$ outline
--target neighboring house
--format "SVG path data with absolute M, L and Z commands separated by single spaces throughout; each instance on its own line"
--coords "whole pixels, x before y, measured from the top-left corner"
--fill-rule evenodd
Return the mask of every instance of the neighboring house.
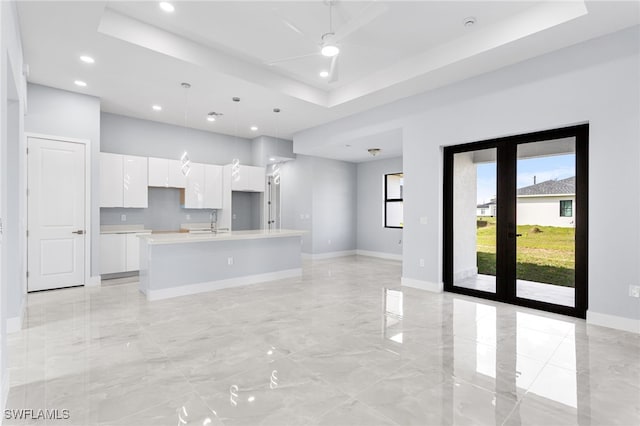
M 496 202 L 495 198 L 493 199 L 487 203 L 477 205 L 477 216 L 488 216 L 495 217 L 496 215 Z
M 566 227 L 571 227 L 575 226 L 575 215 L 576 211 L 575 198 L 575 176 L 560 180 L 550 180 L 529 186 L 517 189 L 517 225 L 532 225 Z

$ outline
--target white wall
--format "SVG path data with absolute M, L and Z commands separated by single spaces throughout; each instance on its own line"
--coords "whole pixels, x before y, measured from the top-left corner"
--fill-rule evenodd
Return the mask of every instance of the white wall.
M 575 227 L 576 204 L 574 196 L 544 197 L 537 197 L 517 197 L 517 225 L 533 225 L 563 227 Z M 571 217 L 560 217 L 560 200 L 572 200 L 573 214 Z
M 36 84 L 29 84 L 27 89 L 28 97 L 28 109 L 25 119 L 25 132 L 89 140 L 91 153 L 91 228 L 88 233 L 91 239 L 91 277 L 97 277 L 100 271 L 99 252 L 99 187 L 100 117 L 100 99 L 95 97 L 66 91 Z
M 636 27 L 589 41 L 433 91 L 405 99 L 318 127 L 294 135 L 294 149 L 336 143 L 402 127 L 405 182 L 405 218 L 403 262 L 403 277 L 438 285 L 442 279 L 442 146 L 554 128 L 586 122 L 590 122 L 589 275 L 589 312 L 640 320 L 640 299 L 628 297 L 628 284 L 640 284 L 640 191 L 630 189 L 640 184 L 640 143 L 640 103 L 638 95 L 640 91 L 640 30 Z M 611 215 L 611 206 L 624 199 L 626 208 L 617 210 L 615 220 Z M 425 266 L 420 268 L 420 259 L 425 259 Z M 426 218 L 426 224 L 421 224 L 420 217 Z
M 24 254 L 19 251 L 26 247 L 24 222 L 21 218 L 26 204 L 24 186 L 24 170 L 25 159 L 20 149 L 24 148 L 23 125 L 22 116 L 26 100 L 26 83 L 22 73 L 23 55 L 17 13 L 14 2 L 2 1 L 0 5 L 0 213 L 5 226 L 2 237 L 0 260 L 0 407 L 4 410 L 9 384 L 7 362 L 6 328 L 9 308 L 14 312 L 17 310 L 13 303 L 21 306 L 24 299 Z M 18 268 L 13 264 L 9 268 L 9 263 L 17 262 Z M 9 215 L 9 223 L 4 221 Z M 23 177 L 22 182 L 15 180 Z
M 384 175 L 403 171 L 402 157 L 394 158 L 358 163 L 357 168 L 357 251 L 380 253 L 398 256 L 402 256 L 402 229 L 384 227 Z

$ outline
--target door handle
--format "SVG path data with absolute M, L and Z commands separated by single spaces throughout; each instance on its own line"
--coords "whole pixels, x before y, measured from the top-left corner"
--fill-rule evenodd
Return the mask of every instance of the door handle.
M 511 238 L 520 237 L 523 235 L 520 233 L 508 233 L 508 237 Z
M 83 235 L 84 234 L 84 230 L 79 230 L 75 231 L 72 231 L 73 234 Z

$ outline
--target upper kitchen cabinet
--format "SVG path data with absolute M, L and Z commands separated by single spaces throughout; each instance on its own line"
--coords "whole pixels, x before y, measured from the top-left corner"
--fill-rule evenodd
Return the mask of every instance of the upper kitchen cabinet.
M 190 163 L 190 172 L 186 180 L 187 184 L 182 199 L 183 208 L 204 209 L 222 209 L 222 166 L 196 163 Z
M 216 209 L 221 209 L 223 204 L 223 184 L 222 186 L 223 167 L 218 165 L 210 165 L 208 164 L 204 166 L 205 170 L 204 202 L 205 208 Z
M 181 162 L 178 160 L 174 160 L 150 157 L 148 160 L 148 185 L 152 187 L 161 187 L 186 188 L 186 178 L 182 172 L 181 167 Z
M 232 179 L 231 184 L 231 188 L 233 191 L 256 192 L 265 192 L 265 168 L 245 165 L 240 165 L 240 172 L 237 180 Z
M 200 209 L 205 208 L 204 202 L 205 170 L 205 165 L 198 163 L 190 163 L 190 171 L 186 179 L 186 187 L 183 193 L 182 202 L 184 208 Z
M 100 207 L 148 208 L 148 193 L 147 158 L 143 157 L 104 153 L 100 153 L 100 185 L 101 189 L 100 200 Z
M 122 155 L 106 153 L 100 153 L 100 207 L 123 207 L 123 164 Z

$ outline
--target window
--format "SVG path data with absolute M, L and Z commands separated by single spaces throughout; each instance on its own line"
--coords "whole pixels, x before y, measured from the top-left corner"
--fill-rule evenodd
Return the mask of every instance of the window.
M 384 181 L 384 200 L 385 204 L 384 209 L 384 226 L 387 228 L 403 228 L 403 173 L 395 173 L 393 174 L 386 174 Z
M 573 217 L 572 200 L 560 200 L 560 217 Z

